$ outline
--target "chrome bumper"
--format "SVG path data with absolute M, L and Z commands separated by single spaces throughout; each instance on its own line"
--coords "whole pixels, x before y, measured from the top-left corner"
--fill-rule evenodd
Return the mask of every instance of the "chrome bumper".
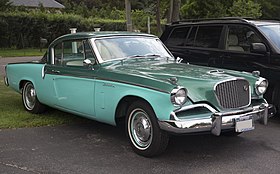
M 234 129 L 236 120 L 243 118 L 247 116 L 252 117 L 253 121 L 259 121 L 266 126 L 268 118 L 273 116 L 276 112 L 274 106 L 264 103 L 263 104 L 244 110 L 229 112 L 217 112 L 210 106 L 206 104 L 197 104 L 197 107 L 204 107 L 208 109 L 212 112 L 212 115 L 209 115 L 209 118 L 187 119 L 180 119 L 176 116 L 176 112 L 183 111 L 189 109 L 188 107 L 182 108 L 178 111 L 173 112 L 170 116 L 172 119 L 164 121 L 159 121 L 159 125 L 161 129 L 171 133 L 180 134 L 192 133 L 205 132 L 210 132 L 215 135 L 219 136 L 222 130 L 230 129 Z
M 8 79 L 5 75 L 4 77 L 4 82 L 6 86 L 9 86 Z

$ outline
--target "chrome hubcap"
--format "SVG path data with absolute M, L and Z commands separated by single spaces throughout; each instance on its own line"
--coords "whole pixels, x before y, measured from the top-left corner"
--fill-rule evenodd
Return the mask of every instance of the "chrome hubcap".
M 36 92 L 32 84 L 29 83 L 29 85 L 28 83 L 23 92 L 24 97 L 23 95 L 24 103 L 25 105 L 28 110 L 32 110 L 34 108 L 35 104 L 36 96 Z
M 152 139 L 152 127 L 151 122 L 146 112 L 140 109 L 139 109 L 132 111 L 132 115 L 130 121 L 130 135 L 132 139 L 133 137 L 133 142 L 136 147 L 142 150 L 143 150 L 149 147 L 151 143 Z

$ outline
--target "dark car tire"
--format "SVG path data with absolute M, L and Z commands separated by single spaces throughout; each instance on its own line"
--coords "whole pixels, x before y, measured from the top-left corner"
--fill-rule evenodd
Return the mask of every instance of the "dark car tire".
M 275 84 L 272 92 L 272 103 L 276 108 L 278 114 L 280 111 L 280 83 L 276 83 L 278 84 Z
M 154 112 L 150 105 L 145 102 L 141 101 L 136 101 L 129 106 L 126 118 L 126 130 L 130 143 L 132 147 L 133 151 L 142 156 L 148 157 L 152 157 L 160 154 L 165 151 L 168 145 L 169 139 L 169 135 L 165 132 L 160 129 Z
M 230 137 L 234 137 L 238 136 L 244 132 L 235 132 L 234 130 L 232 131 L 228 131 L 224 132 L 223 131 L 221 135 Z
M 34 114 L 38 114 L 42 113 L 46 110 L 46 106 L 40 103 L 37 97 L 36 92 L 34 86 L 31 82 L 26 82 L 23 87 L 22 92 L 22 99 L 23 105 L 25 109 L 26 110 Z

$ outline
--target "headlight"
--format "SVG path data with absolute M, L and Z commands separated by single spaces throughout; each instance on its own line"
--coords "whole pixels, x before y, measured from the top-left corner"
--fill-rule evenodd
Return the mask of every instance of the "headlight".
M 255 86 L 255 90 L 258 96 L 259 95 L 263 95 L 266 91 L 268 86 L 268 82 L 267 80 L 263 78 L 259 78 L 259 79 L 260 80 L 256 81 Z
M 182 87 L 177 87 L 179 88 L 174 88 L 171 93 L 171 102 L 176 105 L 180 105 L 181 106 L 186 103 L 187 95 L 187 89 L 186 89 Z

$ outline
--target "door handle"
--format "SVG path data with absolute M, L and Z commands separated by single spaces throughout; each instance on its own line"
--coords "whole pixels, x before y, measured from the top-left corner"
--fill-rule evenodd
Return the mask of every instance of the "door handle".
M 220 58 L 224 59 L 228 59 L 232 57 L 229 55 L 221 55 Z
M 58 70 L 51 70 L 52 73 L 56 74 L 60 74 L 60 71 Z

